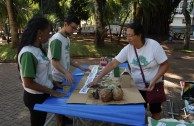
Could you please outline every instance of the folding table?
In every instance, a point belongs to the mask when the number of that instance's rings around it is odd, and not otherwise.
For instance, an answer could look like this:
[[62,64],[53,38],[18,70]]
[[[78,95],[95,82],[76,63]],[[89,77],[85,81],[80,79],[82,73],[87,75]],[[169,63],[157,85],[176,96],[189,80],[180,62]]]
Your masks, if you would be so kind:
[[[36,104],[34,108],[36,110],[59,114],[76,117],[102,121],[129,125],[140,126],[145,126],[145,117],[146,111],[144,107],[143,103],[135,104],[109,105],[89,104],[67,104],[67,100],[68,100],[73,91],[76,87],[83,76],[84,75],[74,75],[77,73],[84,72],[78,69],[74,69],[76,70],[72,73],[75,80],[75,84],[71,90],[68,94],[68,97],[60,98],[55,97],[51,96],[43,103],[41,104]],[[121,67],[127,67],[127,66],[126,62],[125,64],[120,64]],[[58,91],[63,92],[63,90],[62,89],[58,89]]]

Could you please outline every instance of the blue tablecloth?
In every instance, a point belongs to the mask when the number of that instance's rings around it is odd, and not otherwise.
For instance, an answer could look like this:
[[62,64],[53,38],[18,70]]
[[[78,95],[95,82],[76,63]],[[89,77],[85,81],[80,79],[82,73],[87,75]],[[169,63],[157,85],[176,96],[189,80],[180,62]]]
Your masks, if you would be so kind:
[[[145,126],[145,114],[146,112],[143,104],[135,104],[115,105],[105,105],[85,104],[68,104],[66,103],[69,97],[79,82],[83,76],[74,75],[75,73],[79,73],[84,72],[78,69],[74,69],[76,70],[72,73],[76,82],[76,83],[69,94],[68,93],[69,96],[64,98],[49,97],[44,103],[35,105],[34,109],[37,110],[53,113],[61,114],[66,115],[79,117],[103,121],[117,123],[129,125],[141,126]],[[126,67],[128,66],[126,64],[122,64],[119,66]],[[63,91],[61,90],[57,90],[61,92]]]

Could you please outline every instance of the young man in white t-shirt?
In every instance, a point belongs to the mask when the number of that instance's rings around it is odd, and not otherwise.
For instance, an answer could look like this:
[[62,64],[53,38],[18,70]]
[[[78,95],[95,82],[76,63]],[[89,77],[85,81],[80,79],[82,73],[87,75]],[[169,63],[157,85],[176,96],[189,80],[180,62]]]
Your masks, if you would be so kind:
[[[86,68],[83,67],[72,59],[70,57],[70,41],[69,36],[74,33],[77,29],[78,25],[80,24],[80,20],[77,17],[69,15],[66,19],[65,19],[63,28],[57,33],[52,36],[49,41],[48,54],[49,59],[51,60],[52,68],[53,68],[52,71],[53,80],[55,81],[54,85],[55,83],[56,88],[62,88],[62,86],[61,84],[65,81],[68,83],[74,83],[74,79],[70,71],[70,65],[71,65],[84,71],[90,71],[90,69]],[[60,126],[64,124],[63,123],[67,123],[72,122],[70,119],[64,116],[63,117],[59,115],[58,122],[58,123]],[[62,122],[60,118],[62,118],[63,122]]]

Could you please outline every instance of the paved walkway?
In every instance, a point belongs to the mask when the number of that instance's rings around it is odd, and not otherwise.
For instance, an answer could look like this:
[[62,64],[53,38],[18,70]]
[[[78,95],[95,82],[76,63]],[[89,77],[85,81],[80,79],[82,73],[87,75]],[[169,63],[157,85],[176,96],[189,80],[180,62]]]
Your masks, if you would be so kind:
[[[28,126],[30,125],[29,120],[29,112],[25,106],[24,107],[22,96],[23,98],[23,89],[21,83],[19,79],[19,74],[17,69],[17,65],[14,63],[0,63],[0,126]],[[182,45],[178,45],[173,44],[166,46],[165,44],[164,47],[168,55],[171,66],[170,70],[166,73],[165,78],[165,90],[167,94],[168,98],[172,99],[174,103],[174,112],[178,113],[179,115],[180,116],[175,116],[175,118],[180,119],[183,113],[180,111],[183,106],[183,102],[181,101],[180,94],[180,90],[179,81],[182,80],[194,80],[194,64],[193,66],[194,58],[194,54],[188,54],[171,51],[174,49],[176,49],[180,47]],[[87,58],[85,59],[78,59],[77,61],[81,63],[82,64],[97,64],[99,60],[100,59]],[[163,112],[162,116],[165,118],[169,118],[172,116],[168,114],[168,105],[166,101],[163,105]],[[54,120],[50,125],[51,126],[55,126]]]

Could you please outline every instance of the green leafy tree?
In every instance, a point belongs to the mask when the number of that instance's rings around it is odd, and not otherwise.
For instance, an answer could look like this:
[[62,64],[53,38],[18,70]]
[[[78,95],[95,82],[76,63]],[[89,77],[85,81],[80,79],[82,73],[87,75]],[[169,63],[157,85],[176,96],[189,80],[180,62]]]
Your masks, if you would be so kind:
[[28,20],[33,16],[36,11],[37,13],[37,8],[34,4],[30,3],[33,1],[25,0],[16,0],[18,1],[14,1],[14,11],[15,9],[14,13],[15,13],[17,17],[16,18],[17,26],[20,33],[21,31],[25,26]]
[[[4,0],[0,1],[0,18],[1,18],[0,22],[0,26],[3,31],[4,29],[4,34],[5,32],[8,37],[9,38],[10,32],[12,33],[11,35],[13,47],[16,48],[19,43],[18,35],[18,31],[21,32],[23,27],[24,27],[27,21],[31,16],[32,15],[31,13],[33,8],[30,6],[32,5],[30,0],[19,0],[15,1],[11,0],[9,1]],[[7,40],[9,43],[9,39]]]
[[8,22],[8,19],[6,7],[5,0],[1,0],[3,1],[0,1],[0,20],[1,18],[0,23],[0,32],[1,30],[5,32],[5,27],[4,29],[5,24],[9,23]]
[[[110,24],[114,24],[119,25],[121,26],[121,30],[119,31],[117,43],[119,44],[123,28],[125,23],[127,19],[128,17],[129,19],[130,9],[130,5],[131,1],[129,0],[107,0],[106,3],[105,7],[104,8],[103,15],[105,24],[109,26],[109,30],[110,28]],[[111,40],[112,42],[112,34],[110,29]]]
[[187,0],[184,0],[183,3],[182,11],[185,18],[186,26],[185,32],[184,45],[184,49],[187,50],[189,49],[190,37],[191,22],[191,19],[190,14],[192,10],[193,6],[192,8],[193,4],[193,2],[192,0],[190,4],[189,5]]
[[[120,11],[122,8],[122,7],[119,0],[107,0],[104,10],[104,19],[106,26],[107,24],[109,28],[107,29],[111,29],[110,25],[113,24],[115,24],[115,22],[113,21],[118,20],[119,15]],[[112,43],[112,34],[111,30],[107,31],[110,32],[110,37]]]
[[133,18],[136,19],[135,21],[143,22],[144,30],[146,35],[156,39],[158,40],[162,40],[166,39],[169,33],[169,25],[171,22],[171,18],[172,14],[175,10],[175,9],[180,2],[182,0],[158,0],[160,1],[152,0],[135,0],[136,4],[134,4],[135,12],[134,16],[139,18]]
[[88,20],[89,16],[89,11],[88,7],[89,1],[87,0],[71,0],[70,4],[70,8],[68,14],[74,15],[78,17],[80,19],[84,20]]
[[39,8],[38,14],[39,12],[39,14],[48,15],[52,15],[52,14],[56,15],[56,19],[57,18],[55,23],[59,23],[61,26],[64,21],[65,16],[67,13],[68,9],[66,3],[68,3],[68,0],[33,0],[33,2],[38,4]]
[[120,12],[123,12],[119,14],[119,20],[121,25],[121,29],[119,34],[117,43],[119,44],[121,37],[121,36],[125,22],[126,22],[127,18],[129,18],[129,15],[131,11],[131,7],[130,9],[131,5],[131,1],[129,0],[122,0],[120,1],[121,3],[122,8]]
[[15,12],[14,14],[14,11],[13,0],[6,0],[6,5],[8,17],[9,18],[9,22],[11,33],[11,40],[13,45],[11,46],[14,48],[18,47],[19,43],[18,31],[16,30],[18,30],[17,26],[16,17],[17,16]]

